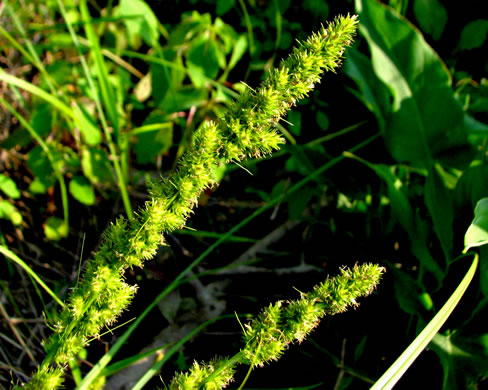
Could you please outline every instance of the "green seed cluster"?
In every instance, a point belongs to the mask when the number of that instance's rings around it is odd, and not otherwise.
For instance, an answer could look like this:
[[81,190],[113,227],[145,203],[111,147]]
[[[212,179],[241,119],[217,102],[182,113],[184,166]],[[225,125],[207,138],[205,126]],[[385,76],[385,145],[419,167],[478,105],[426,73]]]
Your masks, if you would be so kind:
[[[224,358],[219,358],[207,363],[200,364],[196,362],[194,362],[191,368],[186,373],[182,373],[176,376],[175,377],[169,387],[169,390],[181,390],[196,389],[215,390],[219,390],[226,387],[231,382],[232,382],[235,371],[233,364],[230,359]],[[208,378],[212,378],[212,380],[205,383]]]
[[222,161],[239,161],[247,157],[258,157],[274,151],[285,141],[276,131],[276,124],[297,101],[305,96],[319,80],[324,70],[333,70],[339,66],[342,54],[346,46],[350,45],[357,23],[355,15],[338,18],[295,48],[289,58],[282,61],[277,69],[270,72],[267,78],[256,91],[249,89],[241,95],[220,121],[204,123],[194,134],[191,147],[182,157],[175,172],[168,178],[150,184],[150,199],[130,222],[121,217],[105,231],[99,249],[87,263],[81,282],[72,292],[66,305],[53,325],[55,332],[45,343],[47,356],[33,379],[25,388],[37,389],[36,381],[53,373],[49,366],[63,367],[87,344],[89,339],[98,336],[103,328],[111,325],[131,301],[137,289],[123,281],[126,269],[135,266],[142,267],[145,260],[152,258],[160,245],[165,243],[162,234],[183,228],[202,192],[215,184],[214,169]]
[[[34,375],[32,379],[25,387],[30,389],[43,390],[49,390],[61,388],[64,380],[64,371],[62,367],[48,368],[39,367],[38,371]],[[18,389],[22,389],[22,387],[17,387]]]
[[309,293],[301,293],[300,299],[289,302],[279,301],[270,305],[248,324],[244,326],[243,336],[244,348],[232,359],[215,360],[205,365],[195,364],[188,372],[179,374],[175,377],[169,387],[170,390],[191,389],[220,389],[225,377],[225,383],[230,382],[236,365],[240,363],[255,367],[270,361],[279,359],[289,344],[303,341],[325,315],[332,315],[343,312],[349,307],[357,307],[357,298],[371,294],[379,282],[384,270],[381,266],[371,264],[355,265],[352,269],[346,268],[341,269],[341,274],[333,278],[329,278],[317,286]]
[[346,311],[348,307],[357,305],[356,299],[370,294],[378,283],[384,269],[378,265],[364,264],[360,266],[356,265],[352,269],[344,268],[339,276],[330,278],[318,285],[309,293],[301,293],[301,299],[290,302],[277,302],[269,306],[254,320],[249,324],[245,325],[244,334],[245,348],[241,351],[244,357],[243,362],[249,365],[257,366],[272,360],[277,360],[290,343],[302,342],[312,330],[316,327],[323,316],[332,315]]

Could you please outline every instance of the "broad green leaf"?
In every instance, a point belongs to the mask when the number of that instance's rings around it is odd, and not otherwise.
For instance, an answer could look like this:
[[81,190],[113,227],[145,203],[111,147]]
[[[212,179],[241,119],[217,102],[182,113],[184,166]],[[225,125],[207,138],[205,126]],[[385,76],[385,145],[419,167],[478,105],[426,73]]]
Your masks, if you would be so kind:
[[444,371],[444,377],[442,389],[447,390],[470,389],[474,390],[479,388],[478,385],[479,380],[488,376],[488,333],[476,335],[463,336],[463,333],[457,332],[445,335],[438,332],[434,337],[429,347],[433,349],[439,357]]
[[[173,71],[172,69],[166,66],[161,64],[151,63],[150,66],[152,98],[153,98],[154,104],[158,105],[164,98],[166,94],[169,90],[171,83],[171,75]],[[137,100],[141,101],[140,99]]]
[[245,35],[240,35],[238,39],[235,42],[233,46],[233,50],[228,65],[227,70],[229,71],[234,68],[237,63],[242,57],[246,51],[248,46],[247,41],[247,39]]
[[10,132],[8,137],[0,143],[0,149],[11,149],[15,147],[24,147],[30,143],[33,139],[30,136],[28,131],[24,128],[18,128],[14,130],[13,129],[9,129]]
[[386,125],[386,117],[388,113],[390,105],[390,99],[388,91],[383,83],[380,82],[374,72],[370,59],[353,47],[349,49],[345,60],[343,69],[346,74],[355,81],[359,89],[359,94],[357,91],[350,89],[350,92],[354,94],[376,117],[380,130],[384,133]]
[[83,148],[82,155],[81,164],[84,176],[88,178],[93,184],[108,184],[113,183],[114,179],[110,162],[108,158],[107,152],[100,148]]
[[215,79],[218,73],[220,67],[218,55],[218,48],[214,40],[203,35],[192,42],[187,54],[187,64],[190,76],[193,82],[196,87],[202,87],[205,83],[207,78]]
[[418,21],[420,26],[423,31],[431,35],[436,40],[438,40],[442,34],[448,17],[445,7],[437,0],[415,0],[413,9],[415,16]]
[[185,86],[171,93],[166,95],[164,99],[159,106],[162,109],[167,113],[170,113],[187,110],[194,106],[198,107],[204,104],[207,100],[207,91],[204,89],[198,89],[191,86]]
[[102,133],[100,129],[96,127],[93,121],[89,118],[89,114],[82,108],[76,103],[73,104],[72,108],[74,117],[76,124],[79,129],[82,136],[83,140],[87,145],[92,146],[98,145],[102,139]]
[[0,173],[0,190],[10,198],[13,199],[18,199],[21,195],[19,190],[15,182],[9,177],[5,175]]
[[[29,168],[35,176],[34,182],[31,183],[30,189],[35,193],[43,193],[55,183],[55,177],[51,162],[41,147],[42,146],[36,145],[28,154],[28,158],[27,163]],[[60,170],[63,166],[63,162],[60,153],[50,145],[48,146],[55,161]],[[36,186],[33,189],[32,186]]]
[[15,225],[20,225],[22,222],[22,216],[14,206],[6,200],[0,199],[0,218],[9,220]]
[[468,114],[465,114],[464,122],[469,134],[479,134],[485,136],[488,134],[488,125],[475,119],[475,118]]
[[183,81],[186,76],[184,69],[181,53],[176,50],[170,48],[161,51],[162,58],[167,61],[169,61],[175,65],[180,65],[182,69],[178,69],[159,63],[151,62],[150,67],[151,75],[152,97],[155,104],[158,105],[165,98],[167,93],[179,89],[182,85]]
[[220,16],[224,15],[225,14],[231,9],[235,6],[235,0],[217,0],[216,9],[216,14]]
[[465,170],[457,183],[455,189],[455,198],[456,204],[459,208],[468,207],[473,210],[480,199],[488,196],[488,166],[479,161],[473,161],[470,167]]
[[474,218],[465,235],[464,243],[465,245],[465,251],[466,251],[473,247],[477,247],[488,243],[488,198],[484,198],[477,202],[474,212]]
[[359,30],[366,39],[370,47],[373,68],[378,80],[386,85],[393,99],[390,109],[385,119],[385,140],[390,153],[399,162],[417,162],[428,164],[430,155],[465,143],[464,115],[460,105],[454,96],[451,87],[451,78],[446,67],[435,52],[425,41],[422,35],[409,22],[394,11],[375,0],[368,1],[356,0],[355,4],[360,20]]
[[478,19],[467,24],[463,29],[458,46],[460,50],[468,50],[478,48],[482,46],[487,37],[488,33],[488,19]]
[[46,222],[44,226],[44,232],[47,239],[53,241],[58,241],[63,238],[67,237],[68,233],[68,227],[63,220],[56,217],[49,217]]
[[[56,83],[60,85],[68,85],[72,82],[73,70],[70,62],[68,61],[58,60],[46,66],[46,70]],[[70,35],[66,33],[68,41],[66,47],[72,48],[73,42]],[[41,85],[44,89],[48,89],[46,83],[42,78]],[[52,39],[50,34],[48,39]]]
[[394,288],[395,296],[400,308],[408,314],[415,315],[423,314],[425,310],[421,297],[426,293],[421,283],[416,280],[403,270],[399,270],[393,266],[390,266],[387,270],[392,273],[394,280]]
[[453,204],[451,192],[446,188],[436,169],[432,169],[431,174],[428,175],[425,185],[425,202],[431,215],[434,229],[441,244],[447,263],[451,260],[452,254],[453,232]]
[[124,22],[127,28],[128,36],[131,46],[136,47],[137,43],[140,38],[149,46],[152,47],[156,45],[159,38],[158,20],[150,7],[142,0],[121,0],[118,7],[116,14],[125,17]]
[[30,123],[32,127],[38,135],[42,137],[50,133],[52,129],[52,116],[49,104],[43,103],[36,106],[35,110],[33,111]]
[[[137,162],[144,164],[154,162],[156,156],[163,154],[173,145],[173,127],[172,123],[168,123],[168,126],[151,131],[143,132],[137,134],[137,142],[134,147],[134,151],[136,155]],[[144,121],[144,125],[147,125],[160,123],[164,123],[167,118],[164,116],[156,114],[152,114]]]
[[94,189],[89,180],[82,176],[74,176],[71,180],[69,184],[69,190],[73,197],[81,203],[88,205],[93,205],[95,202],[95,194]]

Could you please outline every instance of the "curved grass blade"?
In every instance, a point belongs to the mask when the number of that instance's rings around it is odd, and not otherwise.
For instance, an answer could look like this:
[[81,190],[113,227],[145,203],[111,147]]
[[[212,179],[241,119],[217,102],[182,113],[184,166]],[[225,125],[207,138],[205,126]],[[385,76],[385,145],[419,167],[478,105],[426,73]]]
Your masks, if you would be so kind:
[[6,247],[0,244],[0,252],[5,256],[14,262],[26,271],[47,293],[60,305],[64,308],[64,304],[56,295],[42,280],[28,265],[13,252]]
[[461,282],[451,296],[438,313],[393,364],[380,378],[371,388],[371,390],[387,390],[392,389],[410,366],[430,342],[448,318],[460,300],[470,283],[478,266],[479,260],[478,254],[475,254],[472,264]]

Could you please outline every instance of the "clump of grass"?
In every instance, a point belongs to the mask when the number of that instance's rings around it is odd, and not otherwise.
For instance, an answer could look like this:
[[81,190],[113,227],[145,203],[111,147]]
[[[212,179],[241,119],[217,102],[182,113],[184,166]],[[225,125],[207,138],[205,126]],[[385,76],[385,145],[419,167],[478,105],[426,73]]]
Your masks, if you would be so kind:
[[[124,282],[124,271],[135,266],[142,267],[145,260],[152,258],[160,245],[164,244],[164,234],[184,227],[195,206],[202,191],[215,185],[214,169],[221,161],[238,162],[248,157],[260,157],[277,149],[285,141],[276,130],[276,125],[292,106],[312,90],[324,71],[333,71],[340,65],[343,52],[351,43],[358,22],[356,16],[340,17],[298,45],[289,57],[269,73],[265,81],[255,90],[248,88],[232,105],[224,117],[216,122],[206,122],[194,134],[190,149],[182,156],[174,173],[168,178],[149,184],[150,199],[134,217],[128,220],[121,217],[104,232],[99,249],[87,263],[80,282],[73,290],[53,326],[55,332],[44,342],[47,355],[30,382],[24,387],[30,389],[54,389],[61,386],[64,369],[68,364],[92,338],[100,334],[102,328],[113,324],[124,309],[128,306],[136,292],[136,287]],[[329,291],[327,287],[319,287],[295,303],[285,305],[278,303],[271,307],[245,330],[246,343],[249,353],[244,349],[239,355],[239,362],[257,365],[278,355],[288,343],[301,339],[312,330],[320,317],[333,307],[338,313],[344,305],[354,304],[355,291],[346,280],[353,282],[356,269],[351,273],[343,272],[341,285]],[[274,313],[280,317],[284,327],[271,337],[277,340],[266,347],[275,345],[274,352],[268,355],[261,339],[252,330]],[[311,319],[286,325],[291,317],[302,311]],[[366,291],[370,291],[375,282],[367,285]],[[381,269],[373,267],[378,278]]]

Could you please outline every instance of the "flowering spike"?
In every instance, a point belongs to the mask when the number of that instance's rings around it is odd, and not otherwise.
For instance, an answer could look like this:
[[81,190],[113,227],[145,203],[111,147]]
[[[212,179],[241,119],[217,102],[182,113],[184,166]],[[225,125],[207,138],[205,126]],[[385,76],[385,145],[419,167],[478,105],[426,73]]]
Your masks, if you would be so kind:
[[[151,258],[163,241],[162,234],[182,228],[195,207],[201,192],[215,184],[214,169],[221,161],[239,161],[247,157],[259,157],[279,148],[285,140],[274,130],[279,121],[296,102],[308,94],[325,70],[334,70],[339,66],[343,50],[350,44],[358,21],[354,15],[338,18],[295,48],[290,56],[281,62],[278,68],[269,72],[266,79],[258,89],[248,88],[231,106],[223,118],[215,122],[204,123],[194,134],[191,148],[182,156],[172,177],[151,183],[149,191],[151,198],[131,222],[120,218],[105,231],[98,250],[87,263],[82,279],[69,298],[69,302],[59,314],[54,326],[55,332],[45,344],[48,355],[26,389],[40,389],[39,381],[49,380],[51,390],[59,387],[55,379],[50,379],[53,373],[59,373],[92,337],[98,334],[103,327],[112,324],[130,302],[135,292],[135,288],[126,286],[123,276],[126,269],[135,266],[142,267],[145,260]],[[260,345],[260,350],[242,354],[250,361],[259,364],[274,358],[282,352],[289,338],[299,331],[291,329],[272,333],[248,331],[248,345]],[[283,320],[272,317],[279,312],[280,317],[288,314],[281,312],[278,303],[262,316],[263,326]],[[317,301],[326,302],[326,297],[317,292]],[[59,367],[50,372],[50,364],[55,364]],[[305,316],[311,308],[302,310]],[[261,345],[260,341],[265,339],[268,343]]]
[[[302,293],[300,299],[289,302],[279,301],[268,306],[254,319],[249,323],[244,325],[243,334],[244,348],[232,358],[216,359],[204,366],[196,364],[187,372],[176,376],[169,386],[169,390],[197,388],[212,389],[222,388],[220,377],[225,375],[227,383],[233,379],[229,375],[234,372],[236,365],[240,363],[252,366],[261,366],[267,362],[279,359],[284,351],[290,343],[302,342],[318,324],[321,318],[328,314],[333,315],[344,311],[349,307],[357,306],[357,298],[371,294],[379,282],[384,271],[383,267],[371,264],[356,265],[351,269],[343,268],[340,275],[333,277],[314,287],[310,293]],[[183,383],[189,387],[181,387]]]

